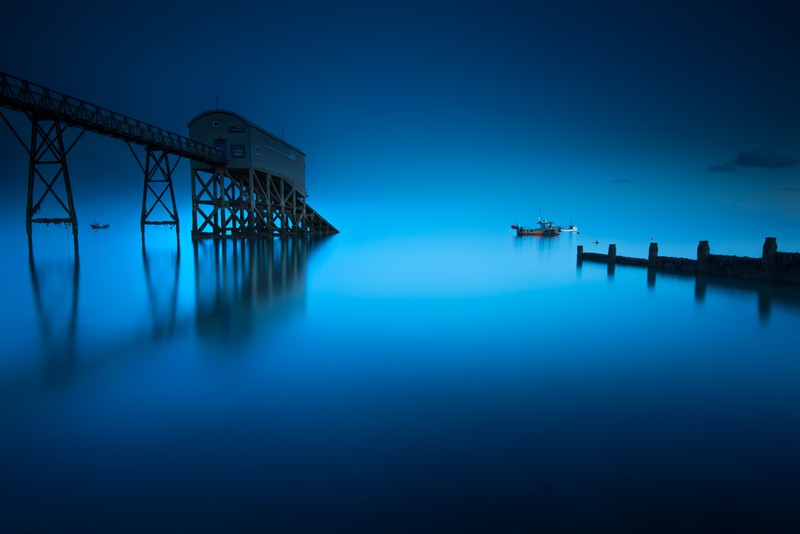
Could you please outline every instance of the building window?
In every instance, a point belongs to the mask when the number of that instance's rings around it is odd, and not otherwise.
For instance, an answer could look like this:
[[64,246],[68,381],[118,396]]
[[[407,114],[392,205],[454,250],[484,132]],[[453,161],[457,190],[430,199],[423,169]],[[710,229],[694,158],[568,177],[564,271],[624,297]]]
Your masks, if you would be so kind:
[[218,120],[213,120],[212,123],[212,127],[215,128],[219,128],[220,126],[220,121]]
[[261,156],[262,155],[261,151],[261,147],[259,145],[255,145],[254,149],[255,153],[257,156]]
[[232,144],[230,148],[231,148],[231,159],[245,159],[245,144]]
[[265,143],[266,147],[292,160],[296,161],[297,157],[295,152],[285,145],[274,139],[270,137],[266,137]]

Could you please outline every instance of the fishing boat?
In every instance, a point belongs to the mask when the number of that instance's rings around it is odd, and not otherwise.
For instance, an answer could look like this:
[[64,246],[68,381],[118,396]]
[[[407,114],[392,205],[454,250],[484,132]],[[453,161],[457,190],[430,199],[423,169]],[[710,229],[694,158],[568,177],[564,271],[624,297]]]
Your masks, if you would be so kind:
[[511,225],[512,229],[516,230],[518,236],[537,236],[548,237],[557,236],[561,231],[560,227],[554,225],[552,221],[545,220],[539,217],[537,228],[528,228],[517,225]]
[[105,224],[93,223],[90,226],[91,228],[96,230],[99,229],[105,229],[109,228],[109,224]]
[[561,233],[562,232],[574,232],[578,233],[578,228],[575,224],[571,224],[567,227],[559,227]]

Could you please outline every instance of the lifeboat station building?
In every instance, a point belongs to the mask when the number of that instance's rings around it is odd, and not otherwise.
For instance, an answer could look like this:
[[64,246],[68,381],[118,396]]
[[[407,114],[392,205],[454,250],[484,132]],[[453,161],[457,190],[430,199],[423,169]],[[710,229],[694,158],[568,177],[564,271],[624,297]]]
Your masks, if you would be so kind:
[[337,233],[336,229],[306,203],[305,168],[305,154],[299,149],[235,113],[223,110],[211,110],[199,114],[189,122],[189,136],[191,140],[217,148],[226,158],[226,164],[213,164],[192,160],[191,165],[192,179],[193,237],[265,237],[308,233],[317,234]]

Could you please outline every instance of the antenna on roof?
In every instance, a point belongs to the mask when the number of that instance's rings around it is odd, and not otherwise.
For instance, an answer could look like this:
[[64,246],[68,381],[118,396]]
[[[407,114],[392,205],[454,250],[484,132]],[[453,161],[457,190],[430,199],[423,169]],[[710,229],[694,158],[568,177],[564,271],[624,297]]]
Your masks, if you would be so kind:
[[220,95],[220,78],[218,74],[217,77],[217,90],[215,102],[215,106],[217,110],[219,109]]

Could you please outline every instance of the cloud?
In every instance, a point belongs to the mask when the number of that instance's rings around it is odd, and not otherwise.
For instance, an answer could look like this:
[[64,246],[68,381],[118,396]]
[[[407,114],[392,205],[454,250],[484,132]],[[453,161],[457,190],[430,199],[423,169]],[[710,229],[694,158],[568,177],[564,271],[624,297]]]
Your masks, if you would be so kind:
[[710,165],[707,170],[714,172],[736,172],[737,166],[733,163],[724,163],[720,164]]
[[706,169],[713,172],[734,172],[741,168],[756,168],[775,169],[795,167],[799,162],[790,156],[762,149],[755,149],[757,150],[741,151],[733,161],[727,163],[713,164]]
[[751,151],[743,151],[739,153],[737,157],[732,163],[741,167],[778,168],[785,168],[797,166],[798,161],[788,156],[781,154],[765,150],[753,150]]

